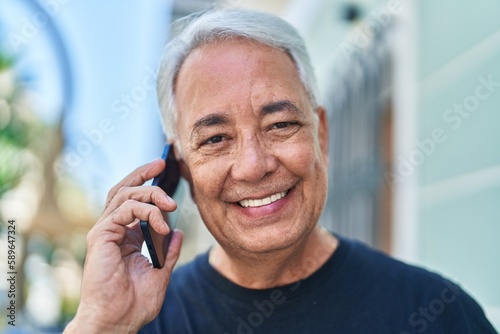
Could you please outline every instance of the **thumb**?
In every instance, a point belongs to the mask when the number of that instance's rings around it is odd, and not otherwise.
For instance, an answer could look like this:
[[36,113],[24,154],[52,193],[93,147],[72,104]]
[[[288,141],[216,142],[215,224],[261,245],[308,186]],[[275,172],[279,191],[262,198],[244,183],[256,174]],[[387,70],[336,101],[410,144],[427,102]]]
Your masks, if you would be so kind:
[[176,229],[171,233],[173,233],[166,257],[164,267],[160,270],[170,279],[171,274],[176,263],[180,255],[180,251],[183,239],[183,231]]

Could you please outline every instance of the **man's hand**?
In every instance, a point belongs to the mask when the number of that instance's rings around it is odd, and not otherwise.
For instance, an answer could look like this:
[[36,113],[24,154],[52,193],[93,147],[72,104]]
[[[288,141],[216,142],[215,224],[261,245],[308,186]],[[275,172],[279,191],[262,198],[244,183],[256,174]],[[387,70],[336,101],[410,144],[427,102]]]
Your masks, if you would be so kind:
[[65,333],[123,333],[136,332],[144,325],[154,319],[159,312],[162,305],[173,268],[178,258],[182,241],[182,232],[174,231],[165,263],[163,269],[155,269],[141,253],[143,238],[139,224],[140,220],[145,220],[160,234],[167,235],[170,229],[164,220],[160,210],[169,212],[176,209],[176,204],[160,187],[146,187],[141,185],[161,172],[165,166],[164,160],[156,160],[137,169],[110,190],[103,214],[87,236],[87,252],[81,290],[81,300],[76,316],[66,329]]

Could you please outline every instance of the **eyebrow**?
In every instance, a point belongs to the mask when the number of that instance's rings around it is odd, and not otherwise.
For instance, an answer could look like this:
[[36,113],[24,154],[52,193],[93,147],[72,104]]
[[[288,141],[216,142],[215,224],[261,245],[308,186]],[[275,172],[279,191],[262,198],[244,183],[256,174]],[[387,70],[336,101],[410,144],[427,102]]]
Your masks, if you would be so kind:
[[281,100],[279,101],[273,102],[263,105],[260,109],[261,116],[262,115],[266,115],[274,113],[288,110],[289,111],[293,111],[298,113],[302,116],[304,116],[303,112],[292,102],[288,100]]
[[203,117],[197,120],[194,124],[191,133],[191,137],[192,137],[196,130],[201,127],[208,127],[216,125],[227,124],[229,123],[229,120],[227,116],[223,114],[215,113],[214,114],[210,114]]
[[[260,107],[260,114],[264,116],[270,114],[283,111],[292,111],[304,116],[303,112],[292,102],[288,100],[280,100],[278,101],[269,103],[264,105]],[[230,121],[228,116],[224,114],[218,113],[212,113],[201,118],[196,121],[193,126],[191,133],[191,137],[195,134],[196,130],[202,127],[207,127],[219,125],[224,125],[229,123]]]

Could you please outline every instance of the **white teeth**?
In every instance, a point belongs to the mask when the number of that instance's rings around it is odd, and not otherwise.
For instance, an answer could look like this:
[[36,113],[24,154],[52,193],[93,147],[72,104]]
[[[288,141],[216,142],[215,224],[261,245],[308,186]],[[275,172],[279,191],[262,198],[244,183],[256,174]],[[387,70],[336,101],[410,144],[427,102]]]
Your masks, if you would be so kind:
[[239,201],[239,204],[243,207],[257,207],[269,204],[274,202],[284,197],[287,193],[286,191],[282,191],[284,192],[277,193],[265,198],[259,199],[246,199]]

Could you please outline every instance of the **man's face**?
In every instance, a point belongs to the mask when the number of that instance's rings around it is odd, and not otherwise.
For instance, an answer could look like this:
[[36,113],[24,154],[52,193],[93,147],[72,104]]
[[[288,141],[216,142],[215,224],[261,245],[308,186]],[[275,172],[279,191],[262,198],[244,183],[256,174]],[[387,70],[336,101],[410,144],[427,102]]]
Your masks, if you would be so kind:
[[254,42],[240,39],[214,43],[195,49],[183,63],[176,81],[175,92],[178,111],[177,129],[185,163],[190,175],[192,189],[202,217],[207,227],[221,245],[237,252],[266,252],[286,248],[305,240],[315,226],[324,207],[327,187],[327,149],[328,135],[325,111],[321,107],[314,110],[307,93],[301,83],[291,58],[285,53]]

